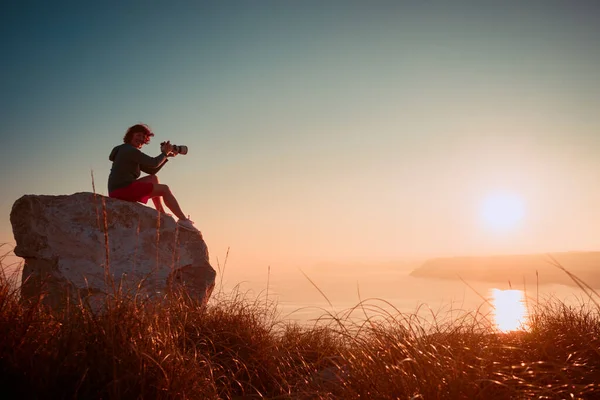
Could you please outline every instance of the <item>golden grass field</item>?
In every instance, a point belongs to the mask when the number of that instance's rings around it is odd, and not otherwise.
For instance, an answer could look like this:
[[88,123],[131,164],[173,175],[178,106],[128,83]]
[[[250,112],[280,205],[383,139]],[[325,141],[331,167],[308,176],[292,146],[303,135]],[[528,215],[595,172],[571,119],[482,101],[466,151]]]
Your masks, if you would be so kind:
[[105,312],[94,314],[81,302],[59,313],[45,309],[37,298],[29,302],[21,301],[18,291],[7,276],[1,275],[0,288],[0,377],[3,398],[52,399],[241,399],[260,398],[283,399],[427,399],[600,398],[600,311],[594,299],[598,294],[589,290],[590,301],[574,306],[551,300],[532,306],[528,330],[499,333],[479,311],[465,312],[460,318],[450,319],[439,316],[435,323],[423,325],[415,315],[389,312],[369,302],[358,304],[354,311],[365,310],[363,318],[327,313],[309,325],[280,320],[276,304],[263,295],[252,298],[238,290],[214,292],[207,306],[196,304],[182,293],[169,297],[144,301],[138,297],[117,291],[107,297]]

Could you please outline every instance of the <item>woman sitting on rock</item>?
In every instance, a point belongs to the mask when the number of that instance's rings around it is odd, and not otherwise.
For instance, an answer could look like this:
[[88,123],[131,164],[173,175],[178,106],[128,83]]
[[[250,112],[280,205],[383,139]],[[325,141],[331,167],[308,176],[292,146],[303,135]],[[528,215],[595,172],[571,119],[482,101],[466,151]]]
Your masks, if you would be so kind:
[[[167,157],[172,157],[176,155],[170,142],[164,142],[161,146],[161,153],[155,157],[148,156],[140,150],[142,146],[149,143],[153,134],[147,125],[137,124],[128,129],[123,139],[124,144],[114,147],[108,159],[113,162],[108,181],[108,187],[109,197],[128,201],[146,203],[151,198],[158,212],[165,213],[160,197],[162,197],[166,206],[178,217],[178,226],[193,231],[199,232],[190,219],[186,217],[168,186],[159,183],[156,174],[168,161]],[[141,172],[145,172],[149,175],[140,178]]]

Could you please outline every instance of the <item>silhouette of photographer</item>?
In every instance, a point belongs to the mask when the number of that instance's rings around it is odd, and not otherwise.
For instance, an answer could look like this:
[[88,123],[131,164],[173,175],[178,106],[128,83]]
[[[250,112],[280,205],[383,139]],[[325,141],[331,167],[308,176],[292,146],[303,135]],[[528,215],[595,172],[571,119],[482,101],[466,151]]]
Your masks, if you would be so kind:
[[[113,162],[108,181],[108,187],[109,197],[134,202],[146,203],[151,198],[157,211],[161,213],[165,213],[161,200],[161,196],[166,206],[178,217],[177,224],[182,228],[195,232],[199,232],[192,221],[183,213],[176,199],[167,185],[159,183],[156,173],[168,162],[168,157],[175,157],[182,146],[186,150],[180,154],[188,152],[184,145],[179,147],[172,145],[169,141],[161,143],[161,153],[155,157],[151,157],[140,150],[142,146],[148,144],[154,135],[146,124],[135,124],[128,129],[123,139],[124,143],[113,148],[108,159]],[[140,178],[141,171],[149,175]]]

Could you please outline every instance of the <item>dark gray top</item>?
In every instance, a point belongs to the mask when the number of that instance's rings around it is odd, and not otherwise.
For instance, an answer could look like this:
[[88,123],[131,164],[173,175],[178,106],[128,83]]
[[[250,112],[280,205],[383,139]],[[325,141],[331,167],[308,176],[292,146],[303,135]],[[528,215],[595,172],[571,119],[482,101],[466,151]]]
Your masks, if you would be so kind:
[[155,157],[151,157],[145,154],[131,144],[125,143],[113,148],[108,159],[113,162],[110,174],[108,180],[108,193],[116,189],[125,187],[137,180],[142,172],[152,175],[157,173],[168,160],[166,155],[163,153]]

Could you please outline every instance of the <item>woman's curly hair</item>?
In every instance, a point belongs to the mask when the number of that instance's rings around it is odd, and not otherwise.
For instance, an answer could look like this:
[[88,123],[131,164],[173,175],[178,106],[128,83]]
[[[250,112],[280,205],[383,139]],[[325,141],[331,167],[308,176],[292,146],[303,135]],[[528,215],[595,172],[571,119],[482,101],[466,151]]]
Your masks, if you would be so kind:
[[155,136],[150,129],[146,124],[137,124],[132,126],[127,130],[125,135],[123,138],[123,143],[130,143],[134,134],[138,132],[141,132],[145,134],[144,144],[148,144],[152,136]]

